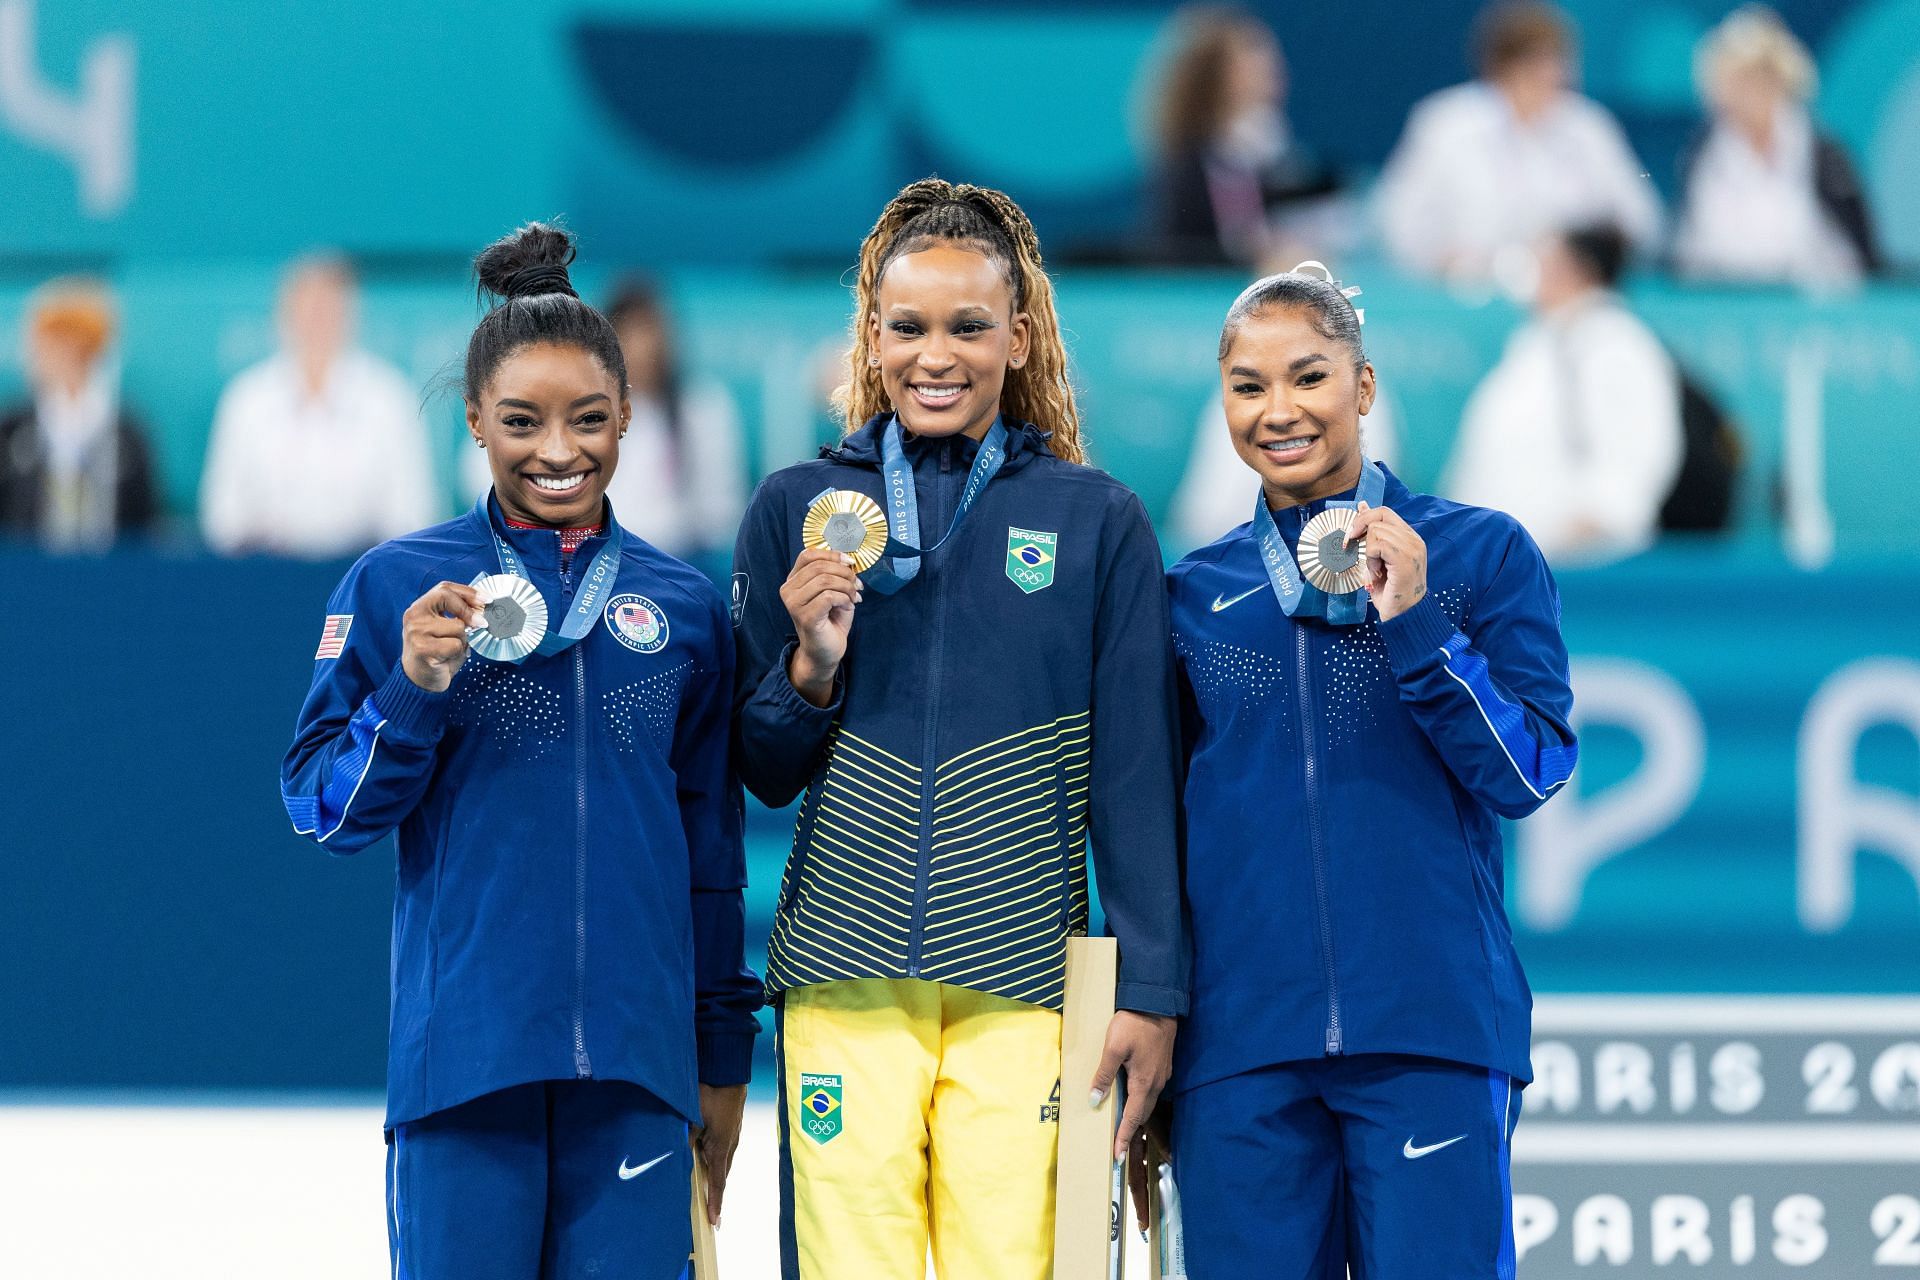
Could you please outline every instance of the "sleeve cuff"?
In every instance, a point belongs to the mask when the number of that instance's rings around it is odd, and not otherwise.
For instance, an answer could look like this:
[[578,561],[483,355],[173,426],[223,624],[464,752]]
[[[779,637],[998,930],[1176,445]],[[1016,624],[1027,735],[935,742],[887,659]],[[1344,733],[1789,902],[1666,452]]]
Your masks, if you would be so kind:
[[844,696],[845,663],[835,673],[831,700],[826,707],[815,706],[804,697],[793,684],[789,672],[789,664],[797,648],[797,641],[788,643],[781,651],[776,666],[762,686],[762,692],[770,696],[777,708],[787,715],[803,723],[812,725],[823,732],[839,714]]
[[1188,1012],[1188,994],[1183,990],[1146,984],[1121,981],[1115,985],[1115,1008],[1121,1010],[1171,1017],[1182,1017]]
[[419,687],[406,674],[403,666],[397,666],[369,700],[397,737],[422,744],[435,743],[442,734],[451,699],[451,690],[435,693]]
[[741,1032],[700,1032],[695,1036],[699,1083],[713,1087],[730,1087],[749,1084],[755,1031]]
[[1450,640],[1457,629],[1430,595],[1426,595],[1410,608],[1393,618],[1379,623],[1379,629],[1386,646],[1391,666],[1396,676],[1406,674],[1428,660]]

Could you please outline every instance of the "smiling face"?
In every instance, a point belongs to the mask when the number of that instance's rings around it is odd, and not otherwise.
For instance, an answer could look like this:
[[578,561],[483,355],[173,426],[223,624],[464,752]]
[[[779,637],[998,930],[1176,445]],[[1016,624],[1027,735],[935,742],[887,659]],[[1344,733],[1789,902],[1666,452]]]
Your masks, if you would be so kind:
[[1310,312],[1298,307],[1276,307],[1246,318],[1220,363],[1225,413],[1235,450],[1259,476],[1270,507],[1294,505],[1337,494],[1357,483],[1360,465],[1359,418],[1369,412],[1376,392],[1371,364],[1356,364],[1354,350],[1315,329]]
[[870,317],[870,349],[879,360],[883,388],[905,429],[919,436],[936,437],[960,434],[983,438],[997,416],[1007,370],[1025,363],[1029,341],[1028,315],[1013,312],[1012,286],[998,265],[984,254],[961,245],[941,243],[895,258],[878,281],[876,310]]
[[478,401],[467,401],[469,433],[487,449],[496,495],[505,514],[516,521],[560,528],[588,526],[600,521],[605,490],[618,462],[618,440],[630,415],[625,390],[592,353],[572,344],[536,343],[522,347],[502,360]]

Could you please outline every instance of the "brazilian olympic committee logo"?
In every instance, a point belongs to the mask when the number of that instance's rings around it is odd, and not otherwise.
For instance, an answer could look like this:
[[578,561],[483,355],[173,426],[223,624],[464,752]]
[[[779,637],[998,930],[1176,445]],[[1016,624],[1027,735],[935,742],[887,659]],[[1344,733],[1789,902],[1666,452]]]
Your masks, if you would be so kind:
[[607,603],[604,616],[609,631],[620,643],[637,652],[648,654],[659,652],[666,645],[669,634],[669,622],[663,611],[646,597],[629,593],[615,596]]
[[842,1079],[841,1075],[821,1075],[802,1073],[800,1078],[799,1101],[799,1125],[815,1142],[823,1145],[839,1134],[843,1129]]
[[1058,533],[1026,530],[1010,526],[1008,532],[1007,577],[1025,593],[1030,594],[1052,585],[1054,580]]

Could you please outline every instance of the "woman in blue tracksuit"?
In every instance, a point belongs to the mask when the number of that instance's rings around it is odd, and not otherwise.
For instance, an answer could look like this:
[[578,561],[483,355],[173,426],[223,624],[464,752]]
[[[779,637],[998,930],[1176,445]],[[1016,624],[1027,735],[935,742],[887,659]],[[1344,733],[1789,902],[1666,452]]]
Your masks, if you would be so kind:
[[566,268],[574,249],[566,233],[534,223],[485,250],[475,262],[482,288],[500,299],[475,330],[464,365],[467,428],[490,459],[494,487],[467,516],[377,546],[352,568],[329,603],[312,683],[282,775],[283,800],[296,830],[341,855],[398,832],[388,1080],[388,1224],[396,1278],[624,1276],[660,1280],[681,1276],[689,1258],[689,1127],[698,1133],[716,1216],[744,1105],[759,988],[743,964],[743,861],[739,791],[727,761],[733,649],[725,604],[702,576],[619,528],[603,497],[629,416],[624,362],[611,326],[574,294]]
[[1232,443],[1259,479],[1252,520],[1179,562],[1168,576],[1188,749],[1186,886],[1195,944],[1194,998],[1177,1048],[1172,1142],[1193,1276],[1345,1277],[1511,1277],[1514,1269],[1507,1145],[1529,1069],[1530,996],[1504,915],[1500,819],[1525,816],[1566,781],[1576,757],[1557,589],[1535,544],[1511,517],[1413,492],[1363,453],[1359,425],[1375,394],[1356,311],[1335,283],[1302,269],[1257,281],[1231,307],[1221,336],[1220,375]]

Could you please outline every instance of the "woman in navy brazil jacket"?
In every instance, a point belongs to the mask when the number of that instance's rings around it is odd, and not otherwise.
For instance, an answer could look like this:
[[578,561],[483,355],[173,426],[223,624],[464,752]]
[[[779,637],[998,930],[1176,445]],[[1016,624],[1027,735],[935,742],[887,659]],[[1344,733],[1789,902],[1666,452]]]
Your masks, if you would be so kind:
[[1500,818],[1525,816],[1565,782],[1576,760],[1557,591],[1536,546],[1511,517],[1415,493],[1362,453],[1359,425],[1375,394],[1355,309],[1332,281],[1304,269],[1259,280],[1230,309],[1221,341],[1220,374],[1232,443],[1260,481],[1246,493],[1253,520],[1182,560],[1168,577],[1188,748],[1186,885],[1195,941],[1194,999],[1177,1052],[1173,1143],[1192,1275],[1296,1277],[1511,1277],[1514,1269],[1507,1144],[1528,1067],[1530,1000],[1504,912]]
[[[889,203],[862,246],[856,292],[847,438],[835,449],[770,476],[750,503],[736,557],[740,766],[746,785],[772,806],[804,796],[769,948],[768,986],[777,1003],[782,1097],[783,1257],[787,1277],[922,1280],[930,1238],[939,1275],[1010,1280],[1051,1275],[1055,1120],[1062,1105],[1084,1105],[1094,1081],[1058,1079],[1065,937],[1088,928],[1087,845],[1091,842],[1106,919],[1120,946],[1118,1012],[1109,1028],[1104,1083],[1124,1064],[1132,1091],[1125,1128],[1150,1107],[1169,1068],[1174,1017],[1186,1009],[1187,956],[1175,846],[1177,716],[1159,549],[1138,498],[1084,461],[1051,291],[1029,220],[1003,193],[927,179]],[[868,519],[874,553],[886,529],[902,548],[869,565],[807,543],[808,512],[823,495]]]
[[733,649],[725,604],[704,577],[617,527],[603,496],[629,416],[624,362],[611,326],[575,296],[567,275],[572,238],[537,223],[487,249],[476,262],[482,286],[501,300],[474,332],[464,369],[468,430],[489,455],[495,486],[467,516],[378,546],[354,565],[329,604],[310,692],[283,770],[283,798],[296,829],[333,853],[351,853],[398,831],[388,1083],[388,1221],[395,1276],[418,1280],[619,1275],[658,1280],[681,1276],[689,1256],[690,1125],[708,1162],[714,1217],[739,1127],[754,1032],[758,985],[743,965],[743,863],[739,792],[727,760]]

